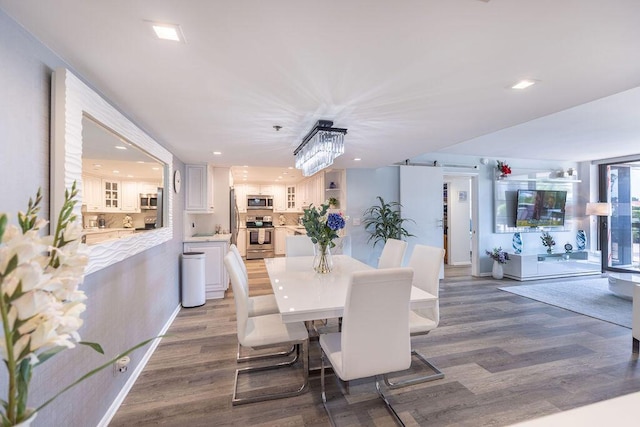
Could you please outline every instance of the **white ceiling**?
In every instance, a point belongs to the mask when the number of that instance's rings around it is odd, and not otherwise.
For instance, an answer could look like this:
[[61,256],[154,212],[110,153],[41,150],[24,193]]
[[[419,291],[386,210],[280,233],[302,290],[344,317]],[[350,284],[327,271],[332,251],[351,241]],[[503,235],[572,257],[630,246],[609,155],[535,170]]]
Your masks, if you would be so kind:
[[[77,72],[186,163],[208,161],[221,166],[263,166],[282,171],[293,164],[293,151],[318,119],[334,120],[335,126],[348,128],[345,154],[336,160],[335,167],[378,167],[436,151],[498,157],[565,160],[586,160],[640,153],[640,1],[634,0],[404,0],[396,3],[386,0],[265,1],[253,0],[218,1],[132,0],[97,1],[75,0],[0,0],[0,7],[69,63]],[[186,44],[156,40],[146,20],[180,24],[186,38]],[[539,80],[537,85],[519,92],[507,88],[524,77]]]

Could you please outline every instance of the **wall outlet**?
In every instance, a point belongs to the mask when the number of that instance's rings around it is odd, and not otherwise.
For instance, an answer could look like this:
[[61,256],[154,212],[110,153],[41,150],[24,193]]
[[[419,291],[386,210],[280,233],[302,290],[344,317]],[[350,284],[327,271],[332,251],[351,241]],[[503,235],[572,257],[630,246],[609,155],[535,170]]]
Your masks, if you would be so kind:
[[129,363],[130,363],[130,359],[128,356],[124,356],[116,361],[114,364],[114,376],[118,374],[125,373],[127,372]]

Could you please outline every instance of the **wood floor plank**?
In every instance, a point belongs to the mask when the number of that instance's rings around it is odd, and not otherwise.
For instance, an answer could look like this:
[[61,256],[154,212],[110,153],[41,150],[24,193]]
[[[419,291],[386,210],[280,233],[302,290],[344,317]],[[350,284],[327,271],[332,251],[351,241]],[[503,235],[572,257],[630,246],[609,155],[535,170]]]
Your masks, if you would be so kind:
[[[443,379],[386,393],[407,426],[501,426],[561,411],[640,390],[640,363],[632,353],[629,329],[499,290],[507,281],[469,277],[469,268],[447,267],[441,286],[441,325],[429,334],[413,339],[414,346],[446,373]],[[225,299],[208,301],[203,307],[182,309],[154,354],[112,421],[111,426],[189,425],[194,426],[324,426],[329,422],[321,403],[319,377],[311,376],[310,392],[296,397],[235,407],[231,406],[237,342],[235,308],[232,291],[228,291]],[[362,380],[351,386],[351,395],[345,397],[332,377],[328,377],[328,391],[332,397],[330,403],[339,426],[394,425],[382,402],[376,397],[372,380]],[[262,260],[247,261],[250,295],[263,295],[271,293],[268,276]],[[264,374],[244,380],[245,384],[279,390],[297,380],[296,376]],[[413,365],[411,373],[425,368]],[[317,358],[318,350],[313,348],[312,357]]]

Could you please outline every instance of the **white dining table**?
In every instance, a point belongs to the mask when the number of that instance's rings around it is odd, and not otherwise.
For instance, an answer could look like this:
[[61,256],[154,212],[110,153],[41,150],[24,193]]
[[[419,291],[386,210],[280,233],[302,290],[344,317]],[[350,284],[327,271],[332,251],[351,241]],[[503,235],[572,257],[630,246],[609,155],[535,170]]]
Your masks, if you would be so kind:
[[[332,272],[325,274],[316,273],[312,267],[314,256],[268,258],[264,260],[282,320],[285,323],[342,317],[345,303],[348,285],[353,272],[373,269],[374,268],[347,255],[334,255]],[[411,300],[410,305],[412,309],[432,306],[439,298],[413,285],[411,292]]]

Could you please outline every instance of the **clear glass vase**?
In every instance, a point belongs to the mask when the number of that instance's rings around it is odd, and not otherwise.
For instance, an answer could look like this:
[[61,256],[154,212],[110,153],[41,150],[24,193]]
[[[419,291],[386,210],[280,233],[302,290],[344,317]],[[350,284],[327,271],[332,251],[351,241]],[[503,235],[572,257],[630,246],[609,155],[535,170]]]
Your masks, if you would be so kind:
[[315,254],[313,263],[313,267],[316,272],[322,274],[330,273],[332,269],[333,265],[330,249],[330,244],[325,244],[317,243],[315,246]]

